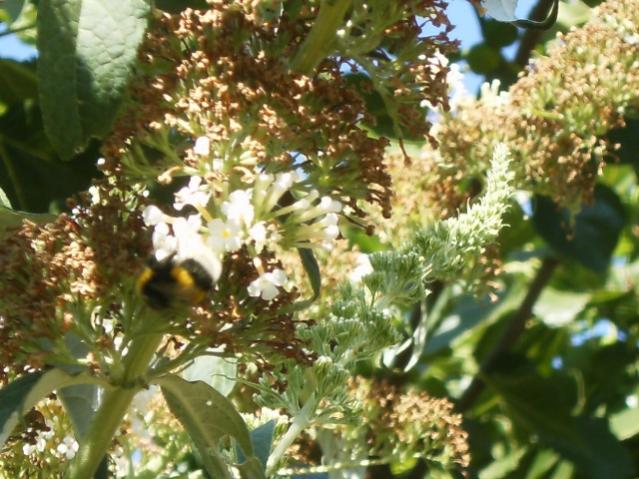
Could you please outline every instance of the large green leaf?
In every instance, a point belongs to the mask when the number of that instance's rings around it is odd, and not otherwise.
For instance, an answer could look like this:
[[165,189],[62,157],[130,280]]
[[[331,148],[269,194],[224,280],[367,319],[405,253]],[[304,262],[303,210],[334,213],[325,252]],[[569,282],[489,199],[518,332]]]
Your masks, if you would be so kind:
[[68,159],[85,147],[91,137],[102,137],[108,132],[115,118],[146,28],[149,5],[145,0],[40,0],[38,22],[38,49],[40,53],[38,67],[40,96],[45,128],[52,143],[62,158]]
[[574,224],[568,211],[560,208],[547,197],[537,196],[533,220],[538,232],[556,252],[565,257],[573,259],[590,269],[598,273],[605,273],[613,251],[625,222],[625,212],[620,200],[612,189],[599,184],[595,190],[594,203],[584,206],[574,219]]
[[575,394],[573,382],[565,376],[558,374],[548,377],[542,377],[535,374],[517,369],[513,371],[502,371],[484,375],[486,382],[498,393],[510,412],[514,420],[539,437],[540,442],[554,449],[566,459],[572,461],[582,474],[594,479],[625,478],[634,477],[634,469],[627,451],[610,431],[607,421],[602,418],[583,416],[570,416]]
[[22,417],[43,398],[53,391],[72,385],[95,383],[99,381],[85,373],[73,376],[57,368],[54,369],[27,374],[12,382],[0,390],[0,446],[4,443]]
[[193,440],[202,457],[203,461],[209,473],[218,478],[222,467],[218,450],[220,441],[223,437],[230,436],[236,440],[246,457],[253,457],[253,449],[249,432],[242,418],[233,405],[229,400],[203,381],[189,382],[176,375],[166,375],[154,380],[161,388],[166,401],[173,414],[177,417]]

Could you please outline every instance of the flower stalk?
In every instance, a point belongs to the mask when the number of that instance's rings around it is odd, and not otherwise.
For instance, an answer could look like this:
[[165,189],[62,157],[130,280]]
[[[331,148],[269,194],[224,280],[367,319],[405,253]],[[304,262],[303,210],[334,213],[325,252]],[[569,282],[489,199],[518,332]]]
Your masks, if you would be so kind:
[[277,465],[288,449],[299,435],[303,431],[307,428],[318,405],[318,401],[314,394],[306,402],[300,411],[293,420],[290,427],[274,448],[267,461],[266,474],[268,476],[273,473]]
[[125,368],[122,384],[110,390],[106,393],[101,405],[96,414],[87,435],[84,439],[77,454],[66,473],[66,479],[85,479],[93,477],[100,463],[111,443],[112,439],[129,407],[133,398],[140,388],[137,382],[146,372],[150,362],[162,339],[162,334],[140,336],[132,341],[129,353],[124,360]]
[[322,2],[319,13],[308,36],[292,61],[291,66],[292,70],[296,71],[303,74],[310,74],[327,54],[334,42],[336,33],[339,27],[342,23],[345,15],[353,0],[326,0]]

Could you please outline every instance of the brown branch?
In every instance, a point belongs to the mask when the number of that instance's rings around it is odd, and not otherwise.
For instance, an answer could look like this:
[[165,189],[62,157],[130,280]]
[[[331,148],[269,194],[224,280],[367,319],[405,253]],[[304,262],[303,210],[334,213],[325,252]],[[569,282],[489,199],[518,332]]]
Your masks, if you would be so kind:
[[[528,63],[532,52],[544,33],[543,30],[528,29],[524,32],[517,51],[514,62],[524,68]],[[539,21],[543,20],[554,0],[540,0],[531,11],[529,18],[532,20]]]
[[[497,342],[494,348],[485,357],[480,367],[480,374],[489,371],[494,365],[498,357],[510,349],[510,348],[525,329],[526,322],[532,315],[532,310],[535,303],[543,290],[548,283],[559,262],[556,258],[551,257],[545,259],[532,282],[527,293],[515,314],[514,314],[502,335]],[[479,396],[485,387],[484,381],[478,376],[476,376],[457,403],[457,410],[462,412],[468,409]]]

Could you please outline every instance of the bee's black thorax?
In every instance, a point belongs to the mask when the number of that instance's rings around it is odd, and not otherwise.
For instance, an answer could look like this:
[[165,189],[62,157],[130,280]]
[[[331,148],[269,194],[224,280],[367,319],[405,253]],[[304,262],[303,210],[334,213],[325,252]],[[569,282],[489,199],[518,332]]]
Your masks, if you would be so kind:
[[200,263],[193,259],[189,259],[179,262],[174,261],[173,256],[160,262],[153,257],[149,261],[145,269],[140,275],[137,282],[137,289],[151,307],[155,309],[164,309],[175,306],[196,304],[204,300],[214,285],[212,278]]

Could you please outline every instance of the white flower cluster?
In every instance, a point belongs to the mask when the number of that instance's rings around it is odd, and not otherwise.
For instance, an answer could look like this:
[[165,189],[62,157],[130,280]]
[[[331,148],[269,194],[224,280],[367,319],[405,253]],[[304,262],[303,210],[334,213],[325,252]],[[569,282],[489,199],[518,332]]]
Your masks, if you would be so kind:
[[79,448],[78,442],[71,436],[65,436],[64,439],[53,448],[51,443],[55,436],[55,433],[52,425],[47,421],[48,430],[41,432],[38,436],[34,444],[25,443],[22,448],[22,451],[25,456],[29,456],[36,453],[43,453],[46,451],[61,459],[72,460]]
[[[248,286],[248,294],[269,301],[275,298],[289,280],[283,270],[264,271],[257,257],[269,242],[278,243],[285,248],[307,248],[320,247],[330,250],[339,234],[338,214],[342,209],[342,204],[328,196],[321,196],[317,190],[305,191],[303,187],[303,177],[295,171],[274,174],[260,173],[249,187],[230,191],[220,199],[213,192],[212,185],[200,176],[191,176],[188,185],[175,192],[173,206],[176,211],[183,211],[187,206],[196,212],[192,215],[175,217],[165,214],[156,206],[148,206],[143,213],[145,223],[153,228],[152,238],[155,257],[159,261],[170,259],[177,262],[193,259],[202,265],[216,282],[222,273],[222,259],[225,254],[236,252],[245,245],[254,258],[260,276]],[[195,140],[194,150],[198,155],[207,156],[210,152],[209,142],[205,136]]]

